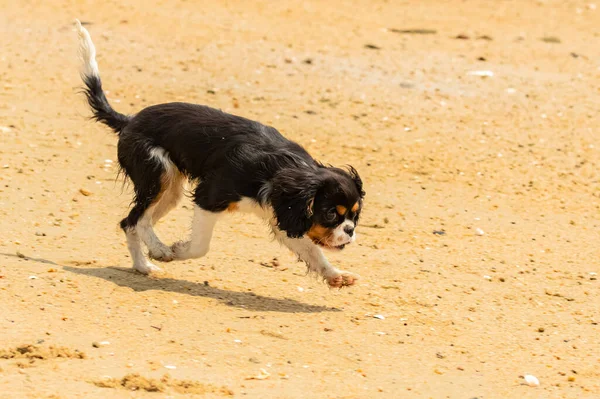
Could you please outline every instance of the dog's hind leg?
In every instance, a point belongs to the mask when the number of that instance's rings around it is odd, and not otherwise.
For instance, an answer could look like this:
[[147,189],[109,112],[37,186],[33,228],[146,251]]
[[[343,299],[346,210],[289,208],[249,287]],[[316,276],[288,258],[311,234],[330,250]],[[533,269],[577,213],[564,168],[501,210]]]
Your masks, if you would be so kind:
[[194,214],[192,224],[192,229],[189,241],[182,241],[174,243],[171,247],[176,259],[185,259],[198,258],[204,256],[208,252],[215,224],[220,214],[202,209],[197,205],[194,206]]
[[[194,192],[194,213],[190,238],[189,241],[182,241],[174,243],[171,247],[174,253],[175,259],[189,259],[202,257],[208,253],[213,232],[216,223],[220,215],[228,209],[228,207],[240,200],[240,196],[227,186],[227,179],[219,180],[221,184],[207,184],[201,181],[196,188]],[[218,187],[217,191],[214,187]]]
[[165,245],[156,235],[152,226],[154,225],[177,205],[183,194],[183,183],[185,179],[183,175],[177,171],[171,176],[165,176],[163,173],[162,184],[162,190],[157,200],[151,207],[140,222],[143,230],[143,240],[148,248],[150,258],[165,262],[173,260],[174,256],[171,248]]
[[[134,269],[146,274],[160,269],[148,261],[143,252],[141,242],[146,244],[152,257],[159,259],[172,260],[173,256],[172,250],[158,239],[153,230],[153,215],[157,209],[164,215],[167,207],[160,205],[167,191],[169,196],[174,194],[168,189],[173,181],[173,173],[180,174],[171,162],[167,166],[163,161],[168,160],[164,153],[153,149],[149,150],[134,140],[120,140],[118,147],[119,162],[133,183],[135,195],[134,205],[127,217],[121,221],[121,227],[125,232],[129,251],[132,257]],[[168,169],[171,164],[173,169]]]
[[133,268],[142,273],[147,274],[151,272],[161,270],[159,268],[147,260],[142,249],[140,229],[143,231],[149,208],[150,208],[152,203],[159,194],[159,187],[150,187],[136,188],[136,195],[135,204],[128,216],[121,221],[120,225],[126,235],[128,248],[133,262]]
[[148,248],[148,253],[150,258],[165,262],[173,260],[174,256],[172,249],[161,241],[154,232],[153,226],[159,219],[163,217],[177,205],[183,193],[183,185],[184,177],[170,160],[168,156],[162,148],[157,147],[149,150],[151,162],[157,162],[160,169],[160,190],[159,194],[138,222],[137,227],[140,237]]
[[186,177],[177,170],[169,179],[163,182],[164,187],[162,194],[152,210],[152,221],[154,225],[162,218],[167,215],[170,211],[176,207],[183,195],[183,185]]

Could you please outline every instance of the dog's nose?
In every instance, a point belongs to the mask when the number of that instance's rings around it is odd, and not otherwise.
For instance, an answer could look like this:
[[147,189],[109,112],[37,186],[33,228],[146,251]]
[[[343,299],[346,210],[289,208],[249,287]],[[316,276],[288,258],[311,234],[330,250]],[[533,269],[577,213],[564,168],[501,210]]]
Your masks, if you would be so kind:
[[349,235],[348,236],[352,237],[354,233],[355,227],[351,226],[346,226],[344,228],[344,232]]

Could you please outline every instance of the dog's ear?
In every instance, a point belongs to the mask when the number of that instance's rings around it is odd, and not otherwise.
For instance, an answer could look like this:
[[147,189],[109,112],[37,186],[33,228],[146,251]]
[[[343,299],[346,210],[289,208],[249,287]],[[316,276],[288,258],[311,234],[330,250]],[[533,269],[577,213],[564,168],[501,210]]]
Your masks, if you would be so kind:
[[314,199],[322,183],[322,181],[316,172],[288,168],[280,171],[272,180],[272,189],[270,197],[271,204],[275,212],[278,228],[286,232],[287,236],[291,238],[299,238],[305,235],[312,226],[311,218],[313,213],[313,209]]
[[365,195],[366,194],[364,190],[363,189],[363,183],[357,171],[354,167],[350,166],[348,166],[348,171],[358,190],[362,199]]

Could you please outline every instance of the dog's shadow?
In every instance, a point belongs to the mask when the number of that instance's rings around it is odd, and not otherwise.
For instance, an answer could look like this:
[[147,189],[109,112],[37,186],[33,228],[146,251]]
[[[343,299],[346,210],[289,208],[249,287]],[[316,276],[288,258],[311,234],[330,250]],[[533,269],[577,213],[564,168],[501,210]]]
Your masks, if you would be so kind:
[[113,283],[122,287],[128,287],[136,291],[159,290],[189,295],[217,299],[226,305],[253,311],[262,311],[296,313],[339,312],[338,308],[315,305],[305,304],[292,299],[281,299],[262,296],[249,292],[231,291],[209,286],[205,283],[198,283],[171,278],[149,278],[130,269],[115,267],[104,267],[94,268],[63,266],[63,270],[82,275],[97,277]]

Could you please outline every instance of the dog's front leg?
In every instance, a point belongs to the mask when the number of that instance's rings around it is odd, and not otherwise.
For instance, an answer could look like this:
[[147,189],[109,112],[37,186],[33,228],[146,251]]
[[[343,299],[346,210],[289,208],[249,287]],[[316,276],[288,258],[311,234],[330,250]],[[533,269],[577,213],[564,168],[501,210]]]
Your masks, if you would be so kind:
[[358,278],[355,274],[338,269],[331,265],[322,252],[323,251],[307,237],[297,238],[289,238],[285,232],[273,227],[273,231],[278,241],[297,255],[299,259],[306,263],[309,271],[314,272],[322,276],[329,286],[333,288],[340,288],[344,286],[349,286],[354,285]]

